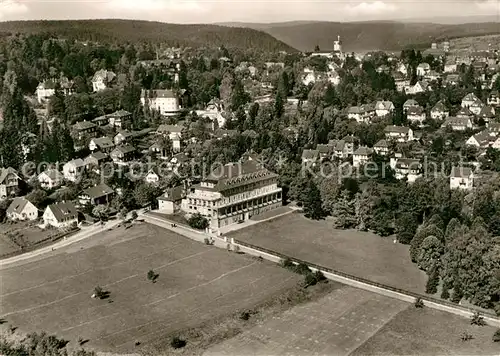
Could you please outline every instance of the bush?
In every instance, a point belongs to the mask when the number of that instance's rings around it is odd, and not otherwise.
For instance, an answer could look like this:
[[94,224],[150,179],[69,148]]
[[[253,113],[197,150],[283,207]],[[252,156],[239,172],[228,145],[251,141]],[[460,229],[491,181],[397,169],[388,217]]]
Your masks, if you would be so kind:
[[428,279],[426,286],[426,293],[429,294],[433,294],[437,293],[437,289],[439,282],[439,275],[437,269],[435,269],[429,274]]
[[400,233],[399,233],[397,237],[398,242],[402,243],[407,245],[411,243],[411,241],[413,238],[414,234],[405,231]]
[[493,342],[500,342],[500,327],[499,330],[498,328],[494,334],[493,335],[493,339],[492,337]]
[[105,292],[104,291],[100,286],[96,286],[94,289],[94,294],[96,298],[101,299],[105,296]]
[[290,269],[294,267],[295,266],[293,262],[288,258],[286,258],[281,260],[280,264],[282,267]]
[[171,346],[175,349],[177,349],[185,347],[187,343],[186,341],[176,336],[177,337],[173,337],[171,341]]
[[305,287],[312,286],[317,284],[317,280],[314,274],[313,273],[309,273],[305,275],[305,277],[304,281]]
[[422,308],[424,307],[424,303],[422,299],[421,298],[417,298],[414,304],[416,308]]
[[195,229],[202,230],[204,230],[209,227],[209,223],[207,219],[200,214],[198,213],[193,215],[188,219],[188,222],[189,226]]
[[240,319],[245,321],[249,320],[250,316],[250,313],[247,311],[245,311],[240,314]]
[[484,318],[479,312],[475,312],[471,318],[471,325],[481,326],[485,326],[486,324],[486,320],[485,322]]
[[461,340],[465,342],[473,339],[473,336],[471,334],[467,332],[463,332],[461,336]]
[[314,272],[315,277],[318,282],[325,281],[326,279],[326,278],[323,273],[319,270],[315,271],[317,272]]
[[442,299],[446,300],[450,298],[449,290],[447,288],[443,288],[440,296]]
[[135,210],[131,212],[131,219],[134,220],[138,218],[138,215],[136,211]]
[[304,263],[299,263],[301,264],[296,265],[294,269],[295,273],[301,274],[302,275],[306,275],[311,274],[311,271],[308,266]]
[[153,270],[149,270],[147,274],[147,279],[152,282],[154,283],[158,277],[158,273],[157,275]]

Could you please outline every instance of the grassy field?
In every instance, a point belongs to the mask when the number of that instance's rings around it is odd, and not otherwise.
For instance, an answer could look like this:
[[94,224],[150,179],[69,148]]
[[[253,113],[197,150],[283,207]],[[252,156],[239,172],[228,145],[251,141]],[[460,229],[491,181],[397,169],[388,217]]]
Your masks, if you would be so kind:
[[[378,355],[485,355],[500,355],[500,344],[491,342],[495,328],[490,326],[472,326],[469,319],[452,314],[427,308],[419,309],[409,307],[395,317],[377,333],[351,355],[355,356]],[[465,342],[460,339],[463,332],[471,334],[473,339]]]
[[19,251],[49,237],[57,232],[56,230],[43,230],[38,227],[36,222],[22,222],[10,223],[0,224],[0,255],[2,255]]
[[[194,327],[208,321],[252,307],[295,287],[301,277],[274,265],[247,256],[239,255],[191,241],[168,231],[148,224],[140,224],[128,229],[120,228],[55,251],[42,260],[0,268],[0,279],[2,284],[0,314],[11,326],[19,327],[19,332],[26,332],[46,330],[73,342],[79,338],[87,340],[86,347],[102,351],[123,352],[137,351],[136,340],[145,346],[179,330]],[[98,300],[90,298],[96,284],[111,293],[108,299]],[[155,284],[147,280],[146,275],[151,268],[160,275]]]
[[469,37],[454,39],[450,41],[450,51],[452,55],[464,56],[470,54],[471,51],[479,51],[488,50],[490,43],[491,45],[491,49],[495,49],[499,47],[500,43],[500,35],[496,35],[478,36],[473,37]]
[[399,244],[394,244],[391,240],[382,238],[374,234],[350,230],[336,230],[330,221],[314,221],[307,219],[300,214],[292,213],[273,220],[263,222],[238,231],[228,233],[230,237],[310,262],[335,269],[349,274],[410,291],[424,293],[427,276],[411,262],[407,246]]
[[263,322],[251,329],[233,338],[211,348],[205,354],[206,356],[233,355],[347,355],[356,349],[374,334],[393,317],[401,311],[408,307],[407,303],[350,287],[345,286],[334,291],[317,301],[297,306],[272,319]]

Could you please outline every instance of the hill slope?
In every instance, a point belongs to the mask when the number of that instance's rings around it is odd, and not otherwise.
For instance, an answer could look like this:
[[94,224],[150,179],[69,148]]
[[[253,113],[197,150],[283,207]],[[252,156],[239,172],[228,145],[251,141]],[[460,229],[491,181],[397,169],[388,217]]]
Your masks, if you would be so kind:
[[217,46],[223,45],[227,47],[244,49],[251,48],[256,48],[268,51],[295,51],[290,46],[276,39],[264,32],[249,28],[228,27],[213,25],[198,24],[192,25],[166,24],[168,23],[128,20],[113,20],[79,20],[57,21],[13,21],[0,23],[0,32],[19,33],[54,33],[61,37],[104,42],[112,42],[116,41],[123,42],[163,42],[172,45],[180,44],[182,46],[200,47]]
[[425,46],[433,41],[455,38],[500,33],[500,26],[499,22],[479,23],[472,23],[456,25],[452,25],[429,23],[406,23],[387,21],[374,21],[372,22],[317,22],[262,24],[241,23],[239,24],[231,23],[232,26],[238,25],[244,27],[254,28],[264,31],[295,48],[304,51],[312,51],[316,45],[325,50],[332,48],[334,39],[340,34],[345,51],[365,51],[378,49],[383,50],[399,50],[409,45],[420,45]]

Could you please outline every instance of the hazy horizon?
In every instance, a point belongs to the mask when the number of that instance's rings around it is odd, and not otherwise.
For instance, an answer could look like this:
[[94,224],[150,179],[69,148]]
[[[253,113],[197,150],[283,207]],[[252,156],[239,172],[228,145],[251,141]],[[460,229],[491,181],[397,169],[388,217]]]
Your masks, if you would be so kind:
[[304,22],[321,21],[344,22],[375,21],[382,20],[408,22],[440,22],[432,20],[442,19],[443,23],[463,23],[462,19],[468,22],[482,22],[479,17],[487,17],[496,22],[500,22],[500,0],[463,1],[411,2],[404,0],[380,1],[342,1],[314,0],[305,2],[301,1],[256,1],[252,2],[223,0],[135,0],[0,0],[0,21],[19,20],[116,19],[132,19],[186,24],[195,23],[221,23],[242,22],[263,24],[281,22]]

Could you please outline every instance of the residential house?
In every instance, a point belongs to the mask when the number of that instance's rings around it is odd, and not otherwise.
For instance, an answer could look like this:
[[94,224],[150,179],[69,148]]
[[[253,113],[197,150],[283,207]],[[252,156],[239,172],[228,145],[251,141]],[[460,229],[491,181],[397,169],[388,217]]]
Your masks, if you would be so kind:
[[362,146],[353,152],[353,167],[357,167],[361,166],[365,164],[369,161],[371,156],[373,152],[373,150],[367,147]]
[[328,144],[328,146],[332,147],[333,153],[333,157],[340,158],[338,159],[343,159],[347,158],[353,154],[354,150],[354,144],[342,139],[343,140],[330,140]]
[[440,74],[433,70],[430,70],[429,72],[424,75],[424,79],[428,81],[434,81],[438,80],[441,76]]
[[333,155],[333,147],[332,147],[327,144],[318,144],[316,147],[316,149],[319,153],[319,157],[321,161],[325,160],[326,159],[331,159]]
[[179,96],[173,91],[169,89],[167,90],[160,89],[156,90],[142,90],[140,100],[143,106],[147,106],[152,109],[158,110],[161,115],[166,116],[174,116],[180,113],[181,108]]
[[257,161],[246,161],[238,164],[232,163],[217,168],[199,184],[190,187],[185,198],[182,202],[181,209],[189,215],[198,213],[207,218],[212,229],[216,229],[250,219],[254,215],[260,214],[282,206],[282,190],[278,186],[278,176],[261,166]]
[[444,72],[447,73],[455,73],[457,70],[457,63],[454,61],[449,61],[451,62],[446,62],[444,66]]
[[426,114],[424,108],[420,106],[415,106],[409,108],[406,113],[407,115],[407,119],[411,122],[419,125],[423,125],[423,123],[426,119]]
[[184,130],[183,126],[179,125],[173,125],[161,124],[158,128],[156,132],[158,134],[164,136],[169,137],[172,143],[172,148],[174,152],[180,152],[181,150],[181,146],[182,134]]
[[100,116],[92,120],[92,122],[98,126],[105,126],[109,124],[109,119],[107,115],[102,115],[104,116]]
[[408,183],[413,183],[418,178],[422,177],[422,165],[418,159],[398,158],[392,158],[390,163],[391,167],[395,172],[395,179],[402,179],[406,178]]
[[110,154],[110,156],[114,163],[120,165],[127,165],[128,163],[129,162],[133,160],[135,155],[136,151],[134,147],[127,144],[116,147]]
[[78,179],[79,179],[85,168],[85,163],[82,159],[78,158],[68,162],[63,166],[63,174],[65,179],[69,181],[74,182]]
[[391,113],[395,110],[394,104],[390,101],[377,101],[375,105],[375,111],[377,116],[380,117],[385,116]]
[[221,128],[225,126],[226,121],[226,117],[224,116],[225,112],[223,102],[218,99],[212,99],[207,105],[204,110],[196,110],[197,117],[207,117],[213,122],[217,122],[217,127]]
[[99,205],[103,204],[105,205],[110,203],[115,193],[114,190],[107,185],[102,183],[91,187],[90,187],[82,191],[82,192],[79,196],[79,203],[82,205]]
[[190,159],[185,153],[181,152],[182,153],[175,154],[169,161],[167,166],[169,170],[176,172],[177,170],[190,161]]
[[319,152],[318,150],[308,149],[304,149],[302,153],[302,163],[305,165],[315,165],[319,160]]
[[115,81],[116,77],[116,75],[114,72],[105,70],[100,70],[95,73],[95,74],[92,80],[93,91],[96,92],[101,91],[111,86],[111,84]]
[[496,116],[494,107],[489,105],[487,106],[483,106],[483,107],[478,115],[478,118],[482,119],[487,123],[494,120]]
[[132,120],[132,115],[130,112],[123,110],[119,110],[107,116],[109,123],[110,126],[115,127],[122,129],[127,129],[131,128]]
[[158,167],[151,167],[153,168],[149,169],[144,178],[145,182],[149,184],[153,184],[155,185],[159,184],[161,177],[160,171],[159,171]]
[[397,71],[403,75],[406,76],[408,73],[408,66],[404,63],[400,63],[397,68]]
[[95,123],[88,121],[84,120],[76,123],[72,126],[73,137],[79,140],[83,139],[85,137],[95,137],[97,133],[97,126]]
[[472,190],[474,185],[474,175],[472,169],[467,167],[452,167],[450,178],[450,189],[455,189]]
[[435,120],[440,120],[445,119],[450,116],[449,115],[449,111],[443,101],[440,101],[436,103],[436,105],[431,109],[430,114],[431,118]]
[[118,146],[118,145],[127,143],[129,144],[131,143],[133,138],[134,138],[134,134],[130,131],[126,130],[120,130],[115,136],[113,140],[114,142],[114,146]]
[[389,154],[389,143],[384,139],[383,139],[379,141],[373,146],[373,148],[377,155],[386,156]]
[[62,202],[50,205],[45,209],[43,216],[44,226],[52,226],[58,228],[67,228],[78,225],[78,212],[75,206],[70,202]]
[[493,145],[497,139],[498,134],[497,136],[495,133],[489,132],[488,130],[484,130],[472,136],[466,141],[466,145],[473,146],[474,146],[481,149],[485,149]]
[[446,77],[444,82],[446,86],[454,86],[459,84],[460,82],[460,78],[459,74],[448,74]]
[[479,100],[478,100],[473,103],[467,108],[475,115],[479,115],[481,111],[485,105]]
[[492,91],[488,97],[487,102],[487,104],[493,106],[497,107],[500,106],[500,96],[498,92],[494,91]]
[[214,138],[220,140],[226,137],[233,137],[237,135],[239,131],[235,130],[223,129],[220,128],[216,130],[215,131],[213,134]]
[[416,71],[417,76],[425,76],[431,69],[429,64],[424,62],[425,63],[421,63],[417,66]]
[[42,172],[38,175],[37,179],[43,189],[53,189],[58,187],[62,184],[64,179],[64,175],[56,169],[52,168],[53,169],[48,169]]
[[47,80],[38,84],[36,92],[37,99],[39,103],[44,103],[48,101],[54,94],[55,96],[56,87],[59,83],[59,88],[64,96],[73,94],[75,91],[73,87],[73,82],[68,80],[67,78],[62,78],[59,82],[54,79]]
[[166,190],[163,195],[157,198],[158,200],[159,212],[166,214],[173,214],[181,210],[182,200],[186,198],[186,190],[184,186],[178,186]]
[[396,75],[398,74],[397,72],[394,76],[394,79],[397,91],[399,92],[403,92],[406,88],[410,87],[410,80],[406,78],[401,75]]
[[454,131],[464,131],[468,129],[472,129],[473,125],[471,120],[470,118],[460,117],[448,117],[442,125],[443,128],[449,127]]
[[160,141],[156,141],[150,146],[148,150],[158,158],[165,160],[170,158],[170,150],[163,145]]
[[109,156],[105,153],[100,151],[97,151],[92,153],[84,159],[84,161],[86,169],[93,171],[97,173],[100,173],[102,165],[109,160]]
[[359,123],[370,123],[372,119],[375,115],[375,109],[373,105],[369,104],[363,104],[365,105],[357,106],[353,106],[349,108],[348,109],[348,114],[347,114],[349,119],[354,119]]
[[112,140],[108,137],[102,137],[98,138],[92,138],[89,144],[89,150],[92,152],[96,151],[100,151],[106,153],[108,153],[112,151],[115,145],[114,144]]
[[389,125],[384,130],[385,135],[387,140],[399,142],[406,142],[413,141],[414,137],[413,136],[413,130],[410,128],[401,126]]
[[462,100],[461,102],[461,106],[464,107],[468,108],[476,102],[480,100],[474,93],[468,93]]
[[420,80],[422,81],[418,81],[416,84],[405,89],[406,94],[415,94],[431,91],[432,89],[428,82],[424,80]]
[[18,191],[19,182],[21,179],[16,170],[10,167],[6,168],[0,168],[0,200],[13,196]]
[[463,107],[457,112],[456,117],[463,118],[468,118],[472,119],[474,116],[473,114],[468,107]]
[[403,105],[403,111],[406,112],[407,112],[409,108],[415,107],[419,107],[419,103],[416,100],[412,99],[407,99]]
[[38,209],[29,201],[23,197],[16,197],[9,206],[6,211],[6,215],[8,219],[17,221],[17,220],[21,221],[28,220],[36,220],[38,217]]

